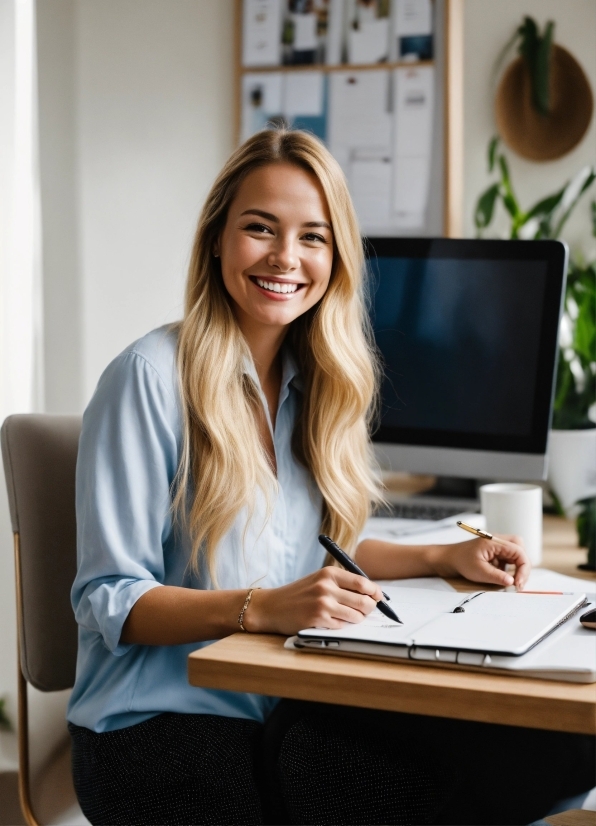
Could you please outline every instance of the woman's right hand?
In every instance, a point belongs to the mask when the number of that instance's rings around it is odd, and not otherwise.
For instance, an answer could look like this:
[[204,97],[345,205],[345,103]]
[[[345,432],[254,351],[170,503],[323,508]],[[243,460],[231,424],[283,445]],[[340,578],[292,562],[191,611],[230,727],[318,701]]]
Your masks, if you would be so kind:
[[376,602],[384,598],[381,589],[374,582],[336,567],[326,567],[297,581],[277,588],[255,590],[244,616],[244,625],[248,632],[275,633],[291,635],[302,629],[313,627],[339,629],[350,623],[360,623],[376,606]]

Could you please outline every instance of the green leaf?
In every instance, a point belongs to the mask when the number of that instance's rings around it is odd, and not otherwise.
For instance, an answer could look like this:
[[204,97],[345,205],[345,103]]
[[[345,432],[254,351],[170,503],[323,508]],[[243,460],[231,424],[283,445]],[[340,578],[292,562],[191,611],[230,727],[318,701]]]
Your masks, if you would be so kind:
[[578,545],[590,549],[592,560],[592,567],[596,568],[595,560],[596,550],[596,498],[582,500],[578,504],[582,505],[582,509],[578,515],[576,523],[578,534]]
[[[596,167],[592,167],[583,184],[568,206],[566,208],[555,228],[553,234],[553,238],[558,238],[561,232],[563,227],[583,194],[591,185],[596,178]],[[574,184],[575,180],[574,178],[565,188],[565,191]]]
[[592,234],[595,238],[596,236],[596,200],[595,200],[591,202],[591,209],[592,229]]
[[552,41],[554,32],[554,21],[549,21],[546,25],[544,33],[542,37],[538,42],[534,60],[533,71],[533,89],[534,105],[541,114],[548,115],[550,110],[550,61]]
[[574,385],[574,379],[568,364],[560,352],[557,373],[557,385],[554,403],[554,411],[557,412],[562,409],[569,391]]
[[500,190],[500,184],[497,183],[490,186],[478,199],[476,206],[474,218],[476,228],[480,230],[485,228],[491,223],[494,213],[495,206]]
[[544,198],[532,207],[527,214],[528,219],[535,217],[544,215],[547,216],[552,214],[561,201],[567,185],[566,185],[558,192]]
[[544,218],[540,221],[538,230],[534,237],[534,240],[547,239],[552,238],[552,229],[550,221],[550,216],[546,218]]
[[531,17],[526,16],[522,25],[519,27],[518,32],[520,39],[519,51],[522,56],[527,59],[531,58],[535,50],[538,39],[538,28],[536,23]]
[[498,158],[498,161],[501,173],[502,182],[505,187],[509,190],[511,190],[510,174],[507,160],[505,156],[501,154]]
[[557,403],[555,407],[553,418],[553,428],[558,429],[581,429],[594,427],[588,416],[589,407],[593,402],[596,389],[596,382],[595,377],[588,374],[585,390],[580,394],[576,391],[575,381],[567,365],[562,369],[564,360],[561,358],[560,369],[557,384]]
[[508,164],[505,156],[499,154],[498,161],[501,173],[501,181],[503,189],[503,202],[507,210],[513,218],[518,217],[521,213],[518,202],[514,195],[510,179],[510,174]]
[[537,111],[544,115],[549,115],[549,89],[550,59],[552,43],[554,32],[554,21],[549,21],[545,27],[544,33],[541,37],[536,23],[531,17],[526,16],[518,31],[520,39],[519,51],[526,63],[530,75],[532,91],[532,102]]
[[499,142],[499,135],[494,135],[489,144],[488,153],[488,171],[492,172],[495,166],[496,152]]
[[596,296],[592,293],[584,293],[582,302],[579,305],[579,313],[575,322],[575,326],[573,348],[584,362],[586,367],[591,362],[596,360]]
[[566,292],[566,303],[569,309],[570,297],[577,303],[577,315],[573,324],[572,349],[581,366],[584,377],[580,391],[567,359],[560,353],[558,365],[553,426],[558,429],[581,429],[595,426],[588,416],[588,412],[596,397],[596,375],[593,371],[592,366],[596,360],[596,260],[586,264],[573,258],[570,262]]
[[582,269],[575,272],[576,289],[586,292],[596,297],[596,259]]
[[503,194],[503,202],[505,207],[513,219],[517,217],[519,213],[519,209],[514,197],[509,193]]
[[584,264],[575,259],[571,259],[569,265],[569,270],[567,280],[567,294],[577,289],[591,291],[596,290],[596,259],[588,264]]

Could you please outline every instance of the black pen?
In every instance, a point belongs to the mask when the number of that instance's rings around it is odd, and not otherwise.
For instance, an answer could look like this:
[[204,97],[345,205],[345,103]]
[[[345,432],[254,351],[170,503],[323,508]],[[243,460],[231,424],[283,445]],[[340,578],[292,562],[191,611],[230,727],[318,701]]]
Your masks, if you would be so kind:
[[[330,554],[339,563],[348,571],[361,576],[367,579],[370,579],[361,568],[331,539],[325,535],[319,535],[318,539],[320,543]],[[387,603],[383,601],[377,601],[377,608],[388,618],[398,623],[403,624],[399,618]],[[388,596],[383,593],[384,597]]]

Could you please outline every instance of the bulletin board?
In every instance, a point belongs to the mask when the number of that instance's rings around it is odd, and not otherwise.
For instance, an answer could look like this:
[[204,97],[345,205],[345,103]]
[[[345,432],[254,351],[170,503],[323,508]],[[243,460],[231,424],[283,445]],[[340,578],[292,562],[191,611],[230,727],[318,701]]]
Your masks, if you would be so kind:
[[363,233],[370,236],[460,236],[462,224],[463,138],[463,59],[462,50],[463,0],[236,0],[235,19],[236,138],[238,143],[281,117],[295,127],[307,129],[322,139],[339,162],[346,175]]

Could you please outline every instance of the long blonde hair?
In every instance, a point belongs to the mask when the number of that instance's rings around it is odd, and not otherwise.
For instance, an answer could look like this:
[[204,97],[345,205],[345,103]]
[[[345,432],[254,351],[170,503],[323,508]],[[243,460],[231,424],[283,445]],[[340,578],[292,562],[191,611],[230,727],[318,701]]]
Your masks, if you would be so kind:
[[292,323],[287,340],[300,369],[304,384],[304,398],[292,438],[293,453],[309,469],[322,496],[321,530],[352,554],[373,502],[379,498],[372,470],[368,425],[376,403],[378,371],[364,301],[363,250],[357,221],[342,169],[320,141],[306,132],[275,128],[256,133],[233,153],[214,183],[204,205],[195,236],[186,289],[184,316],[179,328],[178,365],[183,403],[184,431],[183,449],[177,479],[174,507],[186,524],[192,540],[191,562],[195,570],[203,557],[212,580],[216,584],[216,549],[243,507],[251,514],[256,490],[272,491],[276,482],[257,429],[256,416],[261,404],[257,389],[243,369],[251,353],[236,321],[214,249],[224,227],[230,205],[243,179],[256,168],[279,162],[294,164],[317,176],[326,197],[334,234],[334,261],[328,289],[320,302]]

